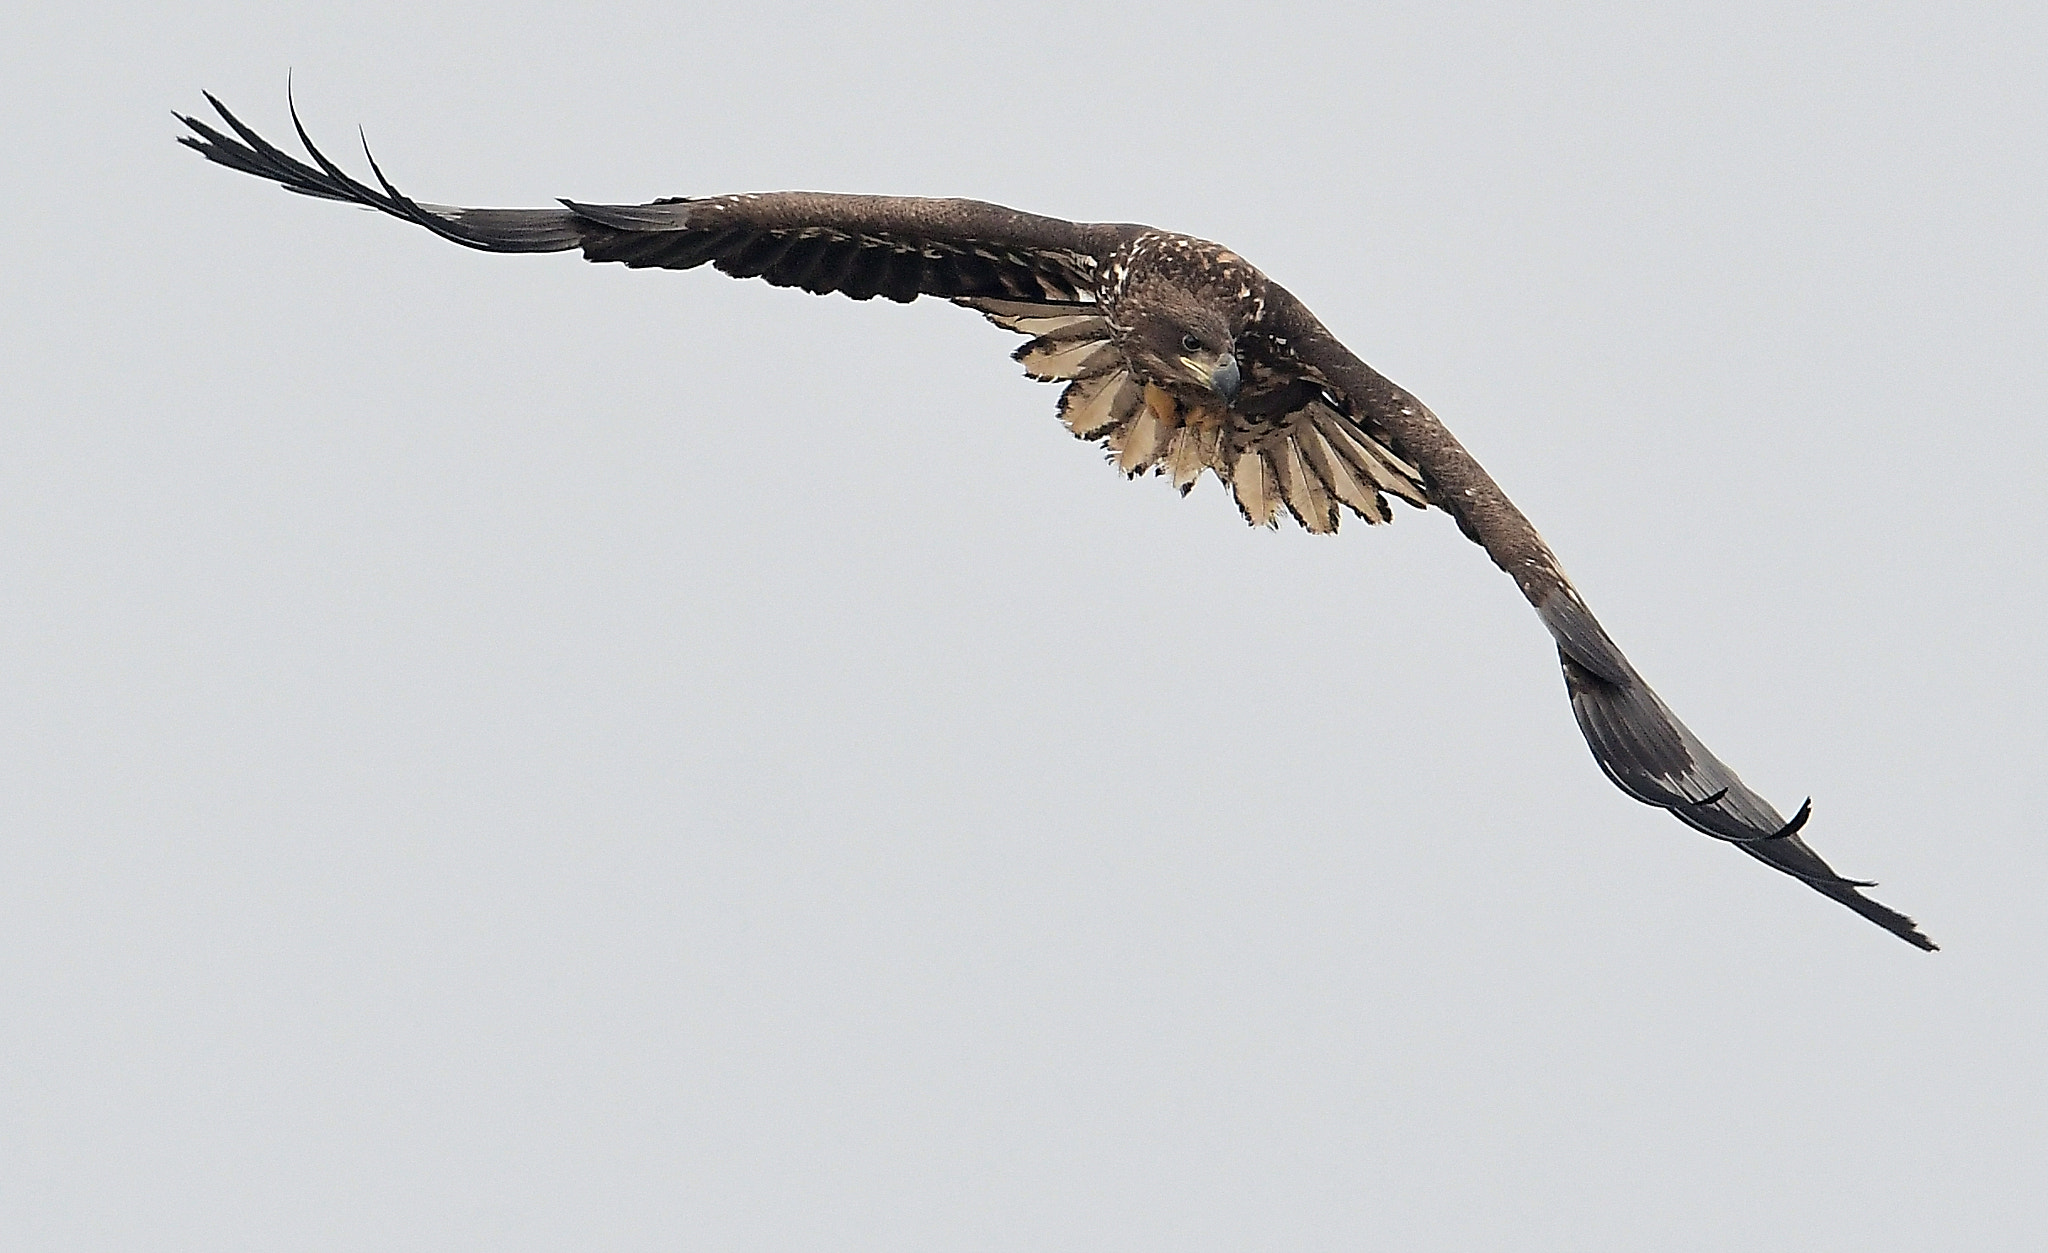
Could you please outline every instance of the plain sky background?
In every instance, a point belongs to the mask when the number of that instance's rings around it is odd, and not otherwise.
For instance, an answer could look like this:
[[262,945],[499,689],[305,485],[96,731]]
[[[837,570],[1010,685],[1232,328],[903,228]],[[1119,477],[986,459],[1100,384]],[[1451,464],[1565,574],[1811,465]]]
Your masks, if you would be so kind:
[[[0,526],[0,1222],[8,1249],[1433,1250],[2022,1250],[2048,1247],[2048,986],[2043,529],[2048,452],[2048,10],[2039,4],[1127,6],[540,5],[18,5],[0,23],[7,118]],[[516,205],[792,188],[972,196],[1075,218],[1144,221],[1224,241],[1294,290],[1365,358],[1427,400],[1538,523],[1635,663],[1715,751],[1787,811],[1813,795],[1812,844],[1946,946],[1930,956],[1610,787],[1572,724],[1550,643],[1509,582],[1434,513],[1326,538],[1248,531],[1221,490],[1122,482],[1006,358],[1015,339],[944,303],[854,305],[722,278],[470,253],[383,217],[286,195],[174,145],[207,88],[281,141],[288,67],[308,126],[351,163],[358,122],[399,184],[427,201]]]

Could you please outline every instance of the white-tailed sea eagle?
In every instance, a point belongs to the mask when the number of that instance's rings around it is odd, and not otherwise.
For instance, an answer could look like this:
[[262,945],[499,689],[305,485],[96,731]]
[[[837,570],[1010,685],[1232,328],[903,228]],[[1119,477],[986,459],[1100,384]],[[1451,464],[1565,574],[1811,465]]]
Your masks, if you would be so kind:
[[681,270],[709,263],[725,274],[858,299],[948,298],[1029,339],[1014,355],[1031,378],[1064,383],[1058,415],[1075,436],[1102,444],[1125,475],[1160,474],[1185,493],[1206,470],[1227,485],[1248,522],[1273,527],[1283,510],[1311,533],[1333,532],[1346,511],[1372,524],[1389,520],[1388,497],[1444,510],[1517,584],[1556,643],[1574,713],[1599,766],[1623,792],[1794,877],[1922,949],[1936,948],[1911,919],[1862,895],[1864,883],[1839,877],[1801,838],[1811,802],[1787,820],[1708,751],[1651,690],[1592,615],[1533,526],[1425,405],[1355,357],[1290,293],[1220,245],[1140,225],[1075,223],[969,200],[802,193],[741,194],[618,206],[563,201],[556,209],[473,209],[419,203],[400,193],[370,159],[376,188],[349,176],[311,143],[294,110],[291,117],[312,164],[277,149],[208,95],[232,136],[189,116],[181,141],[214,162],[273,181],[294,192],[372,207],[466,246],[490,252],[581,251],[588,260]]

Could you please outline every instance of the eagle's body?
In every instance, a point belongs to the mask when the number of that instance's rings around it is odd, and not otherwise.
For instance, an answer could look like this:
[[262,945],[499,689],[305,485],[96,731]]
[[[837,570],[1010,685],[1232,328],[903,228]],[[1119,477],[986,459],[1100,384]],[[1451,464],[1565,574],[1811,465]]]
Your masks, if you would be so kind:
[[499,210],[420,204],[399,193],[372,163],[381,191],[348,176],[299,133],[313,166],[275,148],[210,99],[236,138],[189,117],[185,142],[215,162],[275,181],[296,192],[364,205],[415,222],[456,243],[496,253],[581,250],[589,260],[682,270],[708,263],[728,274],[857,299],[942,297],[979,311],[1001,327],[1030,337],[1015,355],[1032,378],[1065,383],[1058,414],[1075,436],[1101,443],[1125,475],[1160,474],[1184,492],[1206,471],[1226,483],[1248,522],[1272,527],[1283,509],[1310,532],[1333,532],[1345,510],[1372,524],[1389,520],[1388,496],[1444,510],[1519,586],[1556,642],[1575,714],[1600,766],[1624,792],[1795,877],[1923,949],[1935,948],[1908,918],[1862,895],[1860,883],[1840,878],[1799,837],[1809,809],[1787,821],[1706,749],[1651,691],[1593,617],[1532,525],[1426,407],[1347,351],[1297,299],[1234,253],[1209,242],[1140,225],[1074,223],[974,201],[773,192],[609,207],[564,201],[559,209]]

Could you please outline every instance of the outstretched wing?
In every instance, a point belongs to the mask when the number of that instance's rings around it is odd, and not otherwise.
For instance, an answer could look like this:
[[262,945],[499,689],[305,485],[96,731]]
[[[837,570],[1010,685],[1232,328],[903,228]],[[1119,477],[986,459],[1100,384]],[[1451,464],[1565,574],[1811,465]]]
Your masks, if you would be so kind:
[[1058,415],[1076,437],[1099,443],[1128,478],[1150,473],[1167,477],[1185,495],[1207,470],[1231,489],[1243,516],[1253,525],[1276,526],[1282,507],[1313,534],[1335,532],[1343,508],[1372,524],[1389,520],[1388,494],[1421,508],[1427,503],[1419,471],[1395,453],[1359,420],[1346,401],[1323,386],[1254,358],[1237,404],[1229,409],[1191,405],[1161,389],[1139,383],[1113,339],[1108,320],[1094,304],[964,298],[959,303],[978,310],[999,326],[1032,337],[1013,354],[1033,380],[1068,382],[1059,402]]
[[399,192],[370,158],[375,188],[348,175],[311,142],[293,109],[292,121],[311,163],[286,153],[246,126],[209,93],[208,99],[232,135],[191,117],[179,117],[194,133],[180,140],[220,165],[271,180],[294,192],[366,206],[417,224],[455,243],[491,252],[550,252],[580,249],[588,260],[684,270],[708,263],[730,275],[864,300],[879,296],[906,302],[920,295],[1073,301],[1091,297],[1095,258],[1124,234],[1125,228],[1064,221],[970,200],[840,195],[801,192],[670,199],[629,206],[565,203],[557,209],[478,209],[419,203]]
[[1431,504],[1439,505],[1515,580],[1556,642],[1575,717],[1600,767],[1622,791],[1636,800],[1666,809],[1690,827],[1736,845],[1755,858],[1805,883],[1922,949],[1936,948],[1911,919],[1861,894],[1871,884],[1839,877],[1800,837],[1811,803],[1787,820],[1706,748],[1643,680],[1584,604],[1539,534],[1490,477],[1422,403],[1351,354],[1299,301],[1275,286],[1269,298],[1278,330],[1305,372],[1323,380],[1350,405],[1358,421],[1419,470]]

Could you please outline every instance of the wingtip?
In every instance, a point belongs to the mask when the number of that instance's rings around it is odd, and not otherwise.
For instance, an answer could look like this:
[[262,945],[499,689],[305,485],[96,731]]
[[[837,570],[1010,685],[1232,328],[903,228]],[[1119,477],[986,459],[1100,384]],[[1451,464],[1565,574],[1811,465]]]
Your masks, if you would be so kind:
[[1920,930],[1917,922],[1909,916],[1878,906],[1893,920],[1888,922],[1884,919],[1872,917],[1872,921],[1877,921],[1902,939],[1923,951],[1940,952],[1940,946]]
[[1729,843],[1926,951],[1937,949],[1910,918],[1860,894],[1875,883],[1842,877],[1799,837],[1814,813],[1810,796],[1789,820],[1747,786],[1697,739],[1616,652],[1612,669],[1623,681],[1617,682],[1590,667],[1613,644],[1577,599],[1557,593],[1539,610],[1556,641],[1574,713],[1602,772],[1629,797],[1666,810],[1689,827]]

